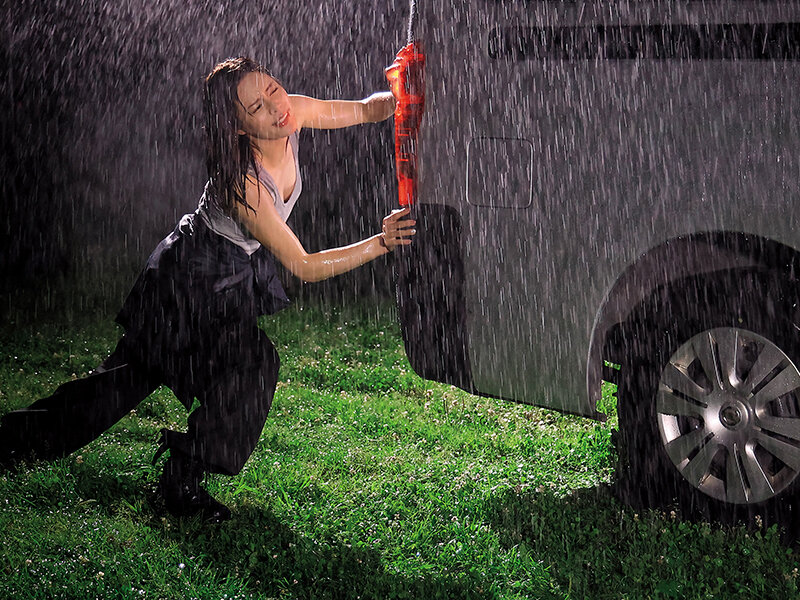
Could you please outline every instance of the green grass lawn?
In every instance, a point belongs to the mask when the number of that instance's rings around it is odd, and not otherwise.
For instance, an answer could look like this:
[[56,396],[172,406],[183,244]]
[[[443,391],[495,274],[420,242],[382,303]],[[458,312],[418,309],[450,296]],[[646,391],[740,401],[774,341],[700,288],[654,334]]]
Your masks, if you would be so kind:
[[[282,357],[281,378],[271,413],[254,454],[238,477],[211,476],[208,489],[233,509],[234,519],[216,527],[166,516],[153,495],[159,469],[150,465],[160,427],[185,428],[185,410],[167,389],[160,389],[103,437],[65,460],[24,466],[15,473],[0,472],[0,598],[713,598],[799,598],[797,553],[782,546],[774,529],[754,532],[685,521],[673,512],[636,512],[619,504],[608,491],[614,460],[609,425],[469,394],[418,378],[408,365],[391,305],[368,309],[291,308],[262,322]],[[28,404],[71,377],[84,375],[111,351],[120,333],[110,322],[91,323],[87,315],[82,323],[6,324],[0,334],[0,414]]]

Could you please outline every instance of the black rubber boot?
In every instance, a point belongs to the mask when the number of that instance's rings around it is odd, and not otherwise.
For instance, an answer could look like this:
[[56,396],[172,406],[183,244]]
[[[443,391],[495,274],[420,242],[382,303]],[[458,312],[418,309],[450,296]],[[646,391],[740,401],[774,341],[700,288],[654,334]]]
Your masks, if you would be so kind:
[[187,457],[172,449],[159,481],[158,490],[164,501],[166,508],[172,515],[177,517],[201,515],[206,522],[219,523],[231,518],[231,510],[211,496],[201,485],[204,473],[200,468]]

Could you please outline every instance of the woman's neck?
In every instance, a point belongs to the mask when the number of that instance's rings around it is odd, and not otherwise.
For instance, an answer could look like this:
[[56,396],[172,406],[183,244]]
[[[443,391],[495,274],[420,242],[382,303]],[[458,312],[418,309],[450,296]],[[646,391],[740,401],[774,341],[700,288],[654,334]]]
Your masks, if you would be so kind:
[[267,139],[255,140],[253,143],[257,160],[266,166],[279,166],[283,160],[289,143],[289,137],[284,138],[265,140]]

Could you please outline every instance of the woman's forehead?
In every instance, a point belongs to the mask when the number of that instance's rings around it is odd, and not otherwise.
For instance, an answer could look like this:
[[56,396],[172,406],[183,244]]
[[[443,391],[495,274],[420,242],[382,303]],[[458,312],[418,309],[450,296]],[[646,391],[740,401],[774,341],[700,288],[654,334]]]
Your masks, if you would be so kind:
[[240,100],[244,106],[248,106],[253,101],[257,99],[260,93],[269,85],[276,81],[266,73],[258,72],[249,72],[240,81],[237,87],[237,92]]

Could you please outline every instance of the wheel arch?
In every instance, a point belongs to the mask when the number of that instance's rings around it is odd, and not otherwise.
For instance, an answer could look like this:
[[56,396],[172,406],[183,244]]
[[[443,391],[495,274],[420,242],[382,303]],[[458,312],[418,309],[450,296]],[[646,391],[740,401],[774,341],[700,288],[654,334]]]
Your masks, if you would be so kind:
[[601,397],[601,380],[611,378],[613,372],[604,365],[606,360],[617,363],[621,362],[621,328],[633,311],[659,287],[688,277],[733,269],[771,270],[785,277],[787,281],[797,280],[800,275],[800,252],[785,244],[760,236],[735,232],[704,232],[671,239],[649,250],[624,270],[609,289],[596,314],[589,346],[586,377],[587,391],[591,403],[596,406]]

